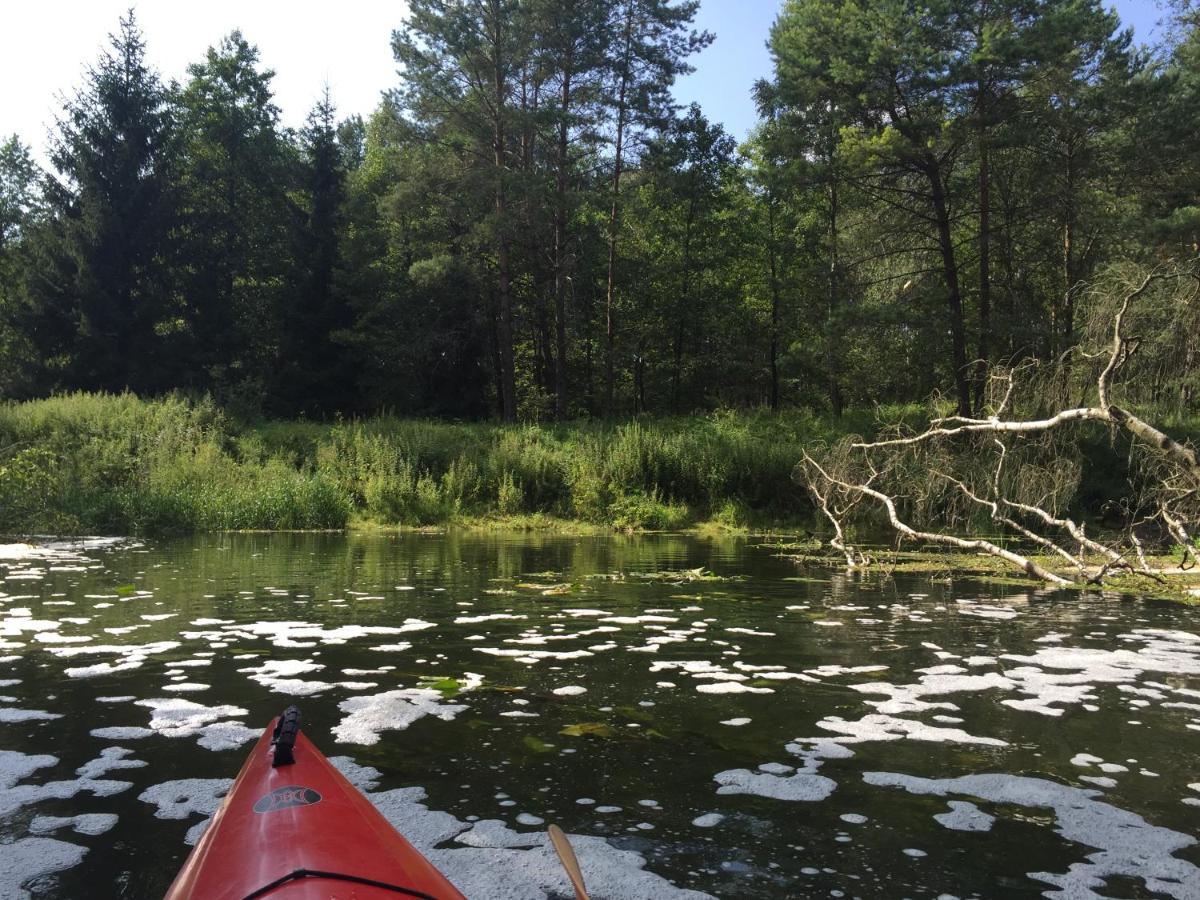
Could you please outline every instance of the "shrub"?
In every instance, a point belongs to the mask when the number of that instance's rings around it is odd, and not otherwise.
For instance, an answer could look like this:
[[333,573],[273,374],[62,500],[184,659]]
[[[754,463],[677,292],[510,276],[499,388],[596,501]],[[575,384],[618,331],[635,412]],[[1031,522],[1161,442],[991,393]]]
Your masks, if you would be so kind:
[[497,510],[503,515],[516,515],[524,510],[525,496],[522,487],[511,472],[505,471],[502,475],[498,486],[497,499]]
[[609,513],[613,525],[619,528],[643,528],[655,530],[674,530],[684,527],[690,521],[690,511],[686,505],[666,502],[656,492],[646,493],[636,492],[619,496],[610,506]]

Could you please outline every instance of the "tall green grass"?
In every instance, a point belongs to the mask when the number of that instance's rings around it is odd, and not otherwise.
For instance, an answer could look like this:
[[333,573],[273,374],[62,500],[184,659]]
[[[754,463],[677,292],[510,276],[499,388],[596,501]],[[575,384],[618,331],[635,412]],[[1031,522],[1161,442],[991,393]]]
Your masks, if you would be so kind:
[[238,453],[232,425],[211,403],[172,398],[145,402],[131,395],[74,394],[41,401],[0,405],[0,531],[14,533],[53,532],[141,533],[225,529],[336,528],[344,526],[352,512],[349,500],[334,482],[314,468],[277,455],[247,458]]
[[0,532],[89,531],[140,533],[225,529],[340,528],[355,518],[385,524],[430,525],[491,516],[545,515],[625,528],[674,529],[709,518],[733,527],[807,517],[809,502],[790,476],[804,444],[872,430],[873,415],[833,422],[799,411],[780,414],[753,412],[608,423],[586,422],[543,425],[462,424],[383,417],[343,423],[274,422],[246,425],[232,421],[210,402],[173,397],[144,401],[132,395],[73,394],[40,401],[0,404]]

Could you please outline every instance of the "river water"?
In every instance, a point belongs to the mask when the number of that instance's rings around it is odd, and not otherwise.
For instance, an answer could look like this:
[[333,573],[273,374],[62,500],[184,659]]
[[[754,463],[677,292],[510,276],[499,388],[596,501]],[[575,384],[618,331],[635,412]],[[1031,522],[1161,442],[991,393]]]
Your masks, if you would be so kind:
[[0,549],[0,897],[161,897],[262,727],[289,702],[301,705],[305,731],[469,897],[569,897],[568,883],[544,843],[544,824],[555,821],[571,834],[594,897],[1200,897],[1200,610],[1132,598],[1048,592],[963,578],[865,578],[799,564],[757,539],[712,540],[676,535],[581,537],[476,534],[326,535],[268,534]]

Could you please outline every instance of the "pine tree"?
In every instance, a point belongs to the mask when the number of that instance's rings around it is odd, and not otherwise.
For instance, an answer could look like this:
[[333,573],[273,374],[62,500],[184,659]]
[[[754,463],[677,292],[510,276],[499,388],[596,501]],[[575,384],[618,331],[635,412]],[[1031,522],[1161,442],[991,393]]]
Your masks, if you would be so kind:
[[48,328],[45,333],[59,338],[39,348],[44,356],[58,358],[64,369],[64,386],[97,390],[157,390],[162,388],[162,346],[156,331],[169,314],[171,298],[167,274],[168,240],[174,223],[170,187],[174,142],[167,95],[156,74],[146,64],[144,42],[131,12],[110,38],[110,47],[87,73],[85,86],[65,105],[51,149],[51,160],[58,177],[48,193],[50,210],[56,221],[46,254],[51,271],[36,281],[35,315],[59,322],[74,320],[78,332],[69,336],[60,328]]
[[511,160],[513,138],[520,133],[519,108],[515,95],[522,63],[521,53],[528,47],[528,18],[519,0],[466,0],[450,3],[439,0],[411,0],[406,25],[393,34],[393,53],[403,67],[404,85],[397,94],[406,109],[430,129],[432,138],[462,150],[490,198],[491,212],[484,229],[495,260],[497,373],[500,414],[505,421],[515,421],[518,409],[515,364],[515,318]]
[[42,219],[41,198],[41,174],[28,147],[15,134],[0,145],[0,399],[24,395],[28,389],[35,355],[24,326],[26,289],[25,280],[31,272],[28,262],[31,231],[36,231]]
[[328,88],[309,114],[300,135],[304,175],[300,194],[302,213],[296,251],[298,284],[281,319],[282,356],[277,391],[284,413],[323,416],[350,409],[353,402],[353,377],[345,347],[334,336],[352,323],[352,314],[338,285],[342,265],[341,242],[346,195],[344,154],[338,138],[334,107]]
[[297,166],[293,151],[278,129],[279,112],[271,92],[272,71],[259,68],[259,51],[236,30],[207,52],[204,61],[189,67],[189,80],[178,94],[183,145],[180,185],[182,209],[182,276],[191,344],[189,383],[254,406],[272,380],[278,351],[279,320],[286,295],[295,284],[293,238],[299,214],[289,196]]
[[608,416],[615,413],[615,353],[618,247],[621,224],[622,180],[631,146],[635,147],[646,135],[661,132],[667,125],[674,107],[670,92],[676,76],[692,71],[686,59],[713,41],[711,33],[693,31],[690,27],[699,8],[699,0],[685,0],[677,4],[669,0],[618,0],[612,7],[612,20],[608,31],[616,38],[610,51],[609,94],[613,131],[610,200],[608,215],[608,250],[605,307],[605,411]]

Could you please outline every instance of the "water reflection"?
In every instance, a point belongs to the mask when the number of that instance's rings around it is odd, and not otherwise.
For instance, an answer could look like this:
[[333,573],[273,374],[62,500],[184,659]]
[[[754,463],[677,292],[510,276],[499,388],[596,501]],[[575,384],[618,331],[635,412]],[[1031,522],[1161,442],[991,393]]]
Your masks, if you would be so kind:
[[309,733],[408,835],[472,895],[545,896],[568,888],[544,841],[544,822],[557,821],[576,836],[597,897],[669,896],[675,890],[744,897],[840,892],[847,896],[1086,896],[1152,892],[1179,898],[1197,897],[1195,826],[1200,789],[1193,764],[1200,739],[1200,640],[1192,609],[1109,596],[1084,597],[967,580],[881,579],[803,568],[754,541],[669,535],[593,537],[452,533],[387,535],[230,535],[167,543],[5,548],[0,559],[0,809],[1,895],[85,896],[99,882],[125,897],[159,896],[219,801],[249,742],[277,709],[299,697]]

